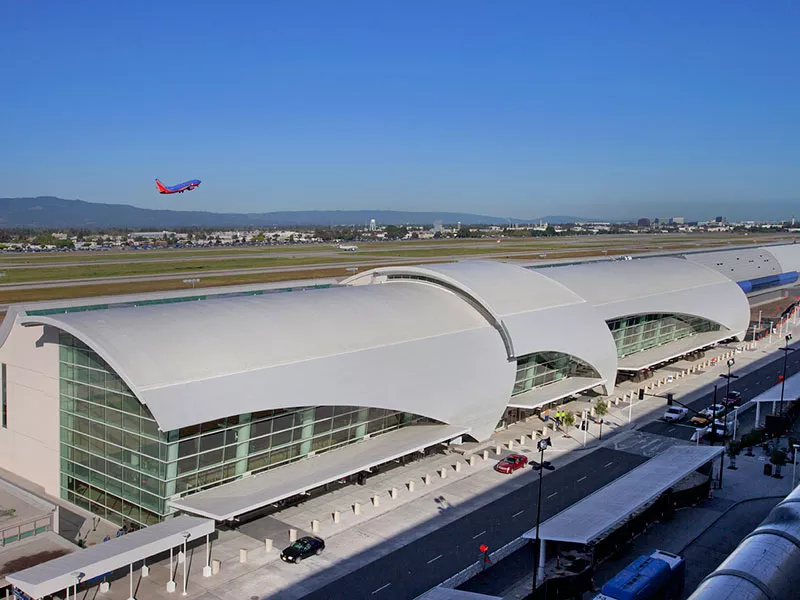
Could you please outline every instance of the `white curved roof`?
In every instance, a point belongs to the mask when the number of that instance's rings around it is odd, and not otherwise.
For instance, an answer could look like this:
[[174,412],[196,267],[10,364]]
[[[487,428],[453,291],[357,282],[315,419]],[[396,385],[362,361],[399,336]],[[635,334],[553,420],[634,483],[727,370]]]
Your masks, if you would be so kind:
[[[424,284],[442,285],[479,304],[482,310],[489,314],[505,339],[509,358],[516,358],[537,352],[548,351],[559,352],[580,358],[593,367],[604,381],[613,383],[616,376],[616,346],[604,321],[593,307],[572,290],[542,273],[507,263],[487,261],[462,261],[457,263],[404,267],[381,267],[354,276],[342,283],[357,286],[382,283],[393,285],[406,279],[392,279],[392,277],[415,277]],[[570,335],[574,331],[579,331],[581,335]]]
[[604,321],[633,314],[668,313],[698,316],[720,324],[735,336],[743,335],[749,324],[750,309],[746,295],[736,283],[713,269],[679,258],[646,258],[627,261],[614,261],[549,268],[542,271],[583,297],[597,309]]
[[[453,294],[430,286],[402,283],[390,286],[346,287],[290,293],[19,318],[21,323],[50,325],[75,335],[102,356],[153,414],[162,430],[170,430],[231,415],[267,409],[314,405],[348,405],[380,407],[411,412],[451,424],[467,425],[483,430],[489,422],[493,427],[505,407],[514,382],[513,367],[506,359],[501,340],[481,315]],[[408,380],[397,381],[397,373],[408,373]]]
[[703,265],[716,271],[735,281],[741,281],[783,273],[782,265],[771,252],[772,247],[761,247],[757,246],[710,252],[701,252],[683,255],[687,261]]
[[777,259],[781,266],[781,272],[800,271],[800,244],[786,244],[777,246],[768,246],[763,248]]

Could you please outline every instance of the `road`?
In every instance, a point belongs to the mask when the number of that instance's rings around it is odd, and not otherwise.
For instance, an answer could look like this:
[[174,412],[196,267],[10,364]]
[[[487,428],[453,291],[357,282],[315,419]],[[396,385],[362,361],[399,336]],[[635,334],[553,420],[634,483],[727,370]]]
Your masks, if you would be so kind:
[[[748,401],[764,392],[778,383],[778,377],[783,371],[784,358],[781,356],[756,370],[731,381],[730,389],[741,392],[743,401]],[[696,429],[685,423],[668,423],[658,420],[641,427],[637,431],[681,439],[689,440]],[[787,377],[796,374],[800,369],[800,351],[796,351],[789,354],[786,373]],[[713,392],[685,405],[694,411],[700,411],[713,403],[714,395]],[[740,417],[740,431],[747,431],[753,427],[754,421],[755,409],[753,408]],[[718,400],[724,397],[726,380],[720,377],[717,395]],[[762,408],[762,415],[771,410],[771,406]],[[800,348],[800,343],[789,347],[796,350]],[[731,372],[736,375],[735,367]],[[786,398],[785,402],[795,399]]]
[[[377,600],[407,600],[424,592],[480,559],[479,545],[485,544],[494,551],[535,526],[539,474],[528,468],[525,473],[511,476],[527,477],[530,481],[527,485],[371,563],[305,596],[311,600],[329,600],[333,598],[367,598]],[[543,478],[543,499],[541,515],[543,521],[611,482],[646,461],[645,457],[604,448],[600,448],[569,464],[566,468],[547,473]]]

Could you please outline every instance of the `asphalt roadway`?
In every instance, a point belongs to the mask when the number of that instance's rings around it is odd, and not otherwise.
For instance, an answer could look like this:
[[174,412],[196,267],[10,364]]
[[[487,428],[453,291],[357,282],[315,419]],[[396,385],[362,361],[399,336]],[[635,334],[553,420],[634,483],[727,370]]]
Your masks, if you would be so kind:
[[[423,593],[481,558],[479,546],[485,544],[493,551],[512,541],[535,526],[539,475],[531,468],[508,477],[525,477],[530,480],[527,485],[482,507],[463,517],[305,596],[312,600],[330,600],[334,598],[367,598],[377,600],[407,600]],[[542,522],[618,478],[646,461],[646,457],[604,448],[600,448],[562,468],[543,475],[543,485],[541,518]]]
[[[742,395],[742,402],[748,401],[778,384],[778,377],[783,371],[784,358],[782,356],[758,369],[736,379],[731,379],[730,391],[739,391]],[[638,429],[638,431],[686,440],[690,440],[695,428],[687,424],[693,413],[691,411],[700,411],[713,403],[714,397],[713,391],[708,394],[686,405],[690,410],[690,415],[681,423],[668,423],[661,420],[652,422]],[[800,345],[790,346],[795,352],[790,352],[787,361],[786,374],[787,378],[800,370]],[[754,423],[755,408],[751,408],[745,417],[740,417],[740,428],[744,431],[751,429]],[[720,376],[717,393],[717,400],[721,401],[726,392],[726,381]],[[735,366],[730,372],[735,375]],[[786,403],[794,398],[786,398]],[[681,398],[674,398],[679,403]]]

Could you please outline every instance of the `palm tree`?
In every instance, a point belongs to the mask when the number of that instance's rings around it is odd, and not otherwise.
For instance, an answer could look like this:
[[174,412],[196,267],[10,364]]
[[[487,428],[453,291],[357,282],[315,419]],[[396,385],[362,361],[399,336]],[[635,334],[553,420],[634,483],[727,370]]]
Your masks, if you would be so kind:
[[607,414],[608,410],[608,406],[606,402],[602,400],[598,400],[595,405],[595,409],[596,413],[600,418],[600,426],[599,439],[602,439],[602,426],[604,421],[603,417]]

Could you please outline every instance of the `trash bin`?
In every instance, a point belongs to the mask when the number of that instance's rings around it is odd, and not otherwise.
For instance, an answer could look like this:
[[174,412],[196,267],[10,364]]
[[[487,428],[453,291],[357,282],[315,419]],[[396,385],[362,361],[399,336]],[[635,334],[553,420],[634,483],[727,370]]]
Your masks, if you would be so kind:
[[770,463],[765,463],[764,466],[763,470],[763,474],[767,476],[771,476],[773,471],[773,465]]

